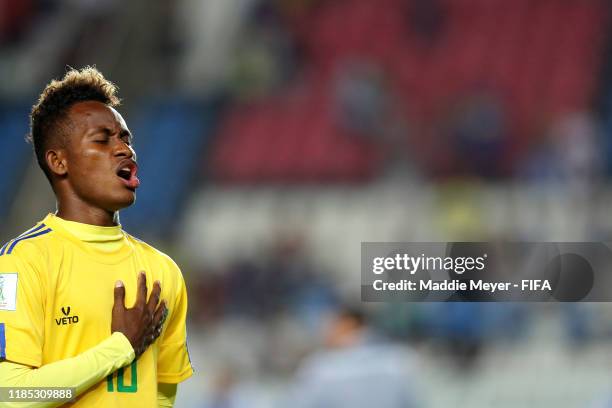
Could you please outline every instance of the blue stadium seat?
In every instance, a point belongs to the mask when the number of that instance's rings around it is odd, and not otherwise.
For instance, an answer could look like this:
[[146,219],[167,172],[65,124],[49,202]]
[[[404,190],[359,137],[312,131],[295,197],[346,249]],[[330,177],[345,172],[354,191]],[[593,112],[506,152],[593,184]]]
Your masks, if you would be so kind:
[[0,137],[0,162],[2,165],[2,176],[0,179],[0,219],[7,217],[16,193],[20,185],[31,156],[31,146],[25,142],[25,138],[29,130],[28,116],[29,112],[29,106],[20,104],[10,104],[0,102],[0,127],[2,134]]
[[182,206],[198,177],[200,167],[198,163],[204,155],[204,149],[215,125],[217,113],[215,101],[210,103],[179,98],[173,99],[167,97],[161,100],[144,104],[134,116],[125,118],[134,136],[134,147],[138,155],[140,186],[137,192],[137,203],[121,213],[122,223],[126,230],[135,235],[150,238],[167,238],[179,219]]

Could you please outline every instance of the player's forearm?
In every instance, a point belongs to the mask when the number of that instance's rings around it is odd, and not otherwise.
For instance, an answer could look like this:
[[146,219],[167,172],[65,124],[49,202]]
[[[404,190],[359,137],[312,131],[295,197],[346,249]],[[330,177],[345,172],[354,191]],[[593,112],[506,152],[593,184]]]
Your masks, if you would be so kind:
[[172,408],[174,405],[177,389],[177,384],[159,383],[158,386],[158,391],[157,395],[158,405],[159,408]]
[[[131,362],[134,358],[134,351],[128,340],[123,334],[116,332],[110,337],[96,346],[77,356],[45,365],[36,369],[7,361],[0,363],[0,384],[6,387],[66,387],[75,388],[77,397],[93,385],[101,381],[108,375]],[[47,408],[56,407],[62,404],[61,402],[29,402],[5,403],[0,401],[0,407],[18,407]]]

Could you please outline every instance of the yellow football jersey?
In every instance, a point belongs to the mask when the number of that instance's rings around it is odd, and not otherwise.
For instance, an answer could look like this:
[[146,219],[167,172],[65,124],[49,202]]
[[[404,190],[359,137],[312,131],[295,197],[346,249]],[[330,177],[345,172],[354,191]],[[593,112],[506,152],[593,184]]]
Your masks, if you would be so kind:
[[86,407],[152,407],[157,405],[157,383],[178,383],[191,376],[193,372],[187,351],[186,340],[187,293],[181,271],[170,257],[124,232],[120,227],[102,227],[71,222],[50,214],[32,229],[0,247],[0,359],[37,367],[75,356],[95,346],[111,335],[111,314],[114,301],[114,288],[116,280],[123,280],[126,291],[126,307],[132,307],[135,301],[138,271],[145,271],[149,294],[155,279],[161,282],[161,299],[165,299],[169,313],[161,335],[141,356],[130,365],[119,370],[84,393],[73,403],[65,406]]

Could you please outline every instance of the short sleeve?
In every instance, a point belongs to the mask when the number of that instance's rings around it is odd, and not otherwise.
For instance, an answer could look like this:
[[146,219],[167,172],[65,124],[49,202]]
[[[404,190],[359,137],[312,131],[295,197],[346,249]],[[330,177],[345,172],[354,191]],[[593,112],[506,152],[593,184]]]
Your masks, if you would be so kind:
[[40,367],[42,363],[42,351],[44,336],[44,304],[42,283],[36,270],[27,260],[22,253],[13,250],[13,253],[0,256],[0,360],[6,360],[34,367]]
[[163,383],[178,383],[183,381],[192,375],[193,371],[188,353],[186,339],[187,292],[183,278],[179,270],[177,270],[178,278],[178,282],[174,304],[169,306],[169,314],[166,328],[161,340],[158,358],[158,382]]

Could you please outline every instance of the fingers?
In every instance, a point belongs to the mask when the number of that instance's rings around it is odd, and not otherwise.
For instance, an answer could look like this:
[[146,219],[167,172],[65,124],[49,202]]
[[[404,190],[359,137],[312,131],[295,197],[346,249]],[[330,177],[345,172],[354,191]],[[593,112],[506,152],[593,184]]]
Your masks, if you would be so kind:
[[144,272],[139,272],[137,280],[136,297],[136,301],[133,307],[129,309],[125,307],[125,286],[122,281],[117,281],[115,286],[114,293],[113,318],[111,324],[111,332],[119,331],[125,334],[128,338],[134,349],[137,356],[141,355],[145,350],[158,339],[163,330],[163,325],[168,313],[165,301],[161,299],[161,283],[155,280],[147,300],[147,290],[146,277]]
[[163,299],[160,304],[155,313],[151,327],[154,328],[150,334],[151,344],[158,337],[160,336],[163,328],[163,325],[166,319],[168,312],[166,305]]
[[113,308],[117,308],[119,307],[123,309],[125,309],[125,287],[122,281],[117,281],[115,285],[114,292],[114,303]]
[[144,335],[142,349],[142,353],[159,338],[163,330],[163,325],[165,321],[168,314],[168,310],[163,299],[155,312],[153,321],[149,325]]
[[166,320],[169,312],[169,310],[166,305],[165,300],[164,302],[164,309],[162,318],[161,322],[162,326],[164,322],[165,323]]
[[141,271],[138,276],[137,289],[137,293],[136,304],[134,305],[141,305],[143,308],[146,303],[147,294],[146,277],[145,272]]
[[152,323],[152,326],[156,327],[162,325],[163,325],[164,321],[165,321],[165,317],[167,314],[167,309],[166,305],[165,300],[162,300],[160,304],[157,308],[154,315]]
[[153,315],[158,304],[160,299],[161,290],[161,286],[159,281],[155,281],[147,306],[147,308],[150,314]]

